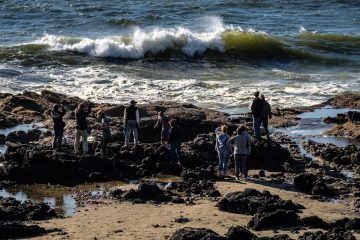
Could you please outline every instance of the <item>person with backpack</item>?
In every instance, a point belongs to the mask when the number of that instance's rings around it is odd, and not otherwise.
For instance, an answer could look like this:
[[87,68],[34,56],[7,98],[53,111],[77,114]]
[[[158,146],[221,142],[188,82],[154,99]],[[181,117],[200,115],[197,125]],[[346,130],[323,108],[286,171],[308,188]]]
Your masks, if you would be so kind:
[[215,129],[216,139],[215,150],[217,151],[219,159],[218,170],[218,175],[223,177],[226,173],[229,159],[232,152],[230,142],[229,143],[230,137],[227,132],[228,132],[228,128],[226,125],[222,125],[222,126]]
[[247,132],[246,127],[245,125],[241,125],[237,130],[236,132],[236,136],[234,136],[230,139],[230,143],[234,146],[234,150],[235,170],[235,176],[238,181],[240,176],[241,176],[246,180],[248,177],[247,160],[250,155],[251,151],[251,138]]

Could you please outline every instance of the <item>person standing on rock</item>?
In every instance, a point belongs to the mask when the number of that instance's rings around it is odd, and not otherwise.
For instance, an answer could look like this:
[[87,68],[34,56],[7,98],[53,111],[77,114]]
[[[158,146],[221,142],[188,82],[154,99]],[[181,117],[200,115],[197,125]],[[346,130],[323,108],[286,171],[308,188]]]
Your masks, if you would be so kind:
[[173,119],[169,122],[171,129],[170,127],[170,132],[168,142],[170,145],[170,149],[172,160],[178,162],[180,165],[181,155],[181,142],[182,144],[181,130],[178,124],[177,120]]
[[215,150],[217,151],[219,159],[218,172],[219,176],[224,176],[226,173],[229,159],[232,152],[230,142],[229,143],[230,137],[227,132],[228,132],[228,128],[226,125],[222,125],[222,126],[215,129],[216,139]]
[[51,116],[53,120],[54,136],[52,148],[55,149],[61,150],[63,138],[64,129],[65,127],[65,123],[63,120],[63,118],[66,113],[66,112],[65,108],[60,105],[56,104],[52,107],[51,114]]
[[79,154],[80,138],[82,141],[83,154],[87,154],[88,152],[88,140],[87,142],[88,134],[87,117],[90,115],[91,111],[91,107],[90,107],[88,102],[83,102],[78,105],[78,106],[75,111],[76,127],[76,132],[74,146],[75,154]]
[[101,126],[100,128],[102,131],[101,146],[104,154],[106,154],[108,145],[109,142],[111,137],[110,124],[110,120],[106,115],[104,112],[100,112],[99,115],[99,116],[101,120]]
[[162,146],[166,146],[166,144],[169,138],[170,128],[171,128],[169,122],[169,118],[165,115],[164,111],[160,111],[162,112],[159,112],[158,119],[156,124],[154,127],[154,129],[158,128],[161,124],[162,129],[161,132],[161,144]]
[[265,132],[267,136],[267,139],[270,140],[269,132],[268,127],[268,120],[272,118],[271,107],[269,103],[265,100],[265,97],[262,93],[261,95],[261,99],[263,103],[263,107],[261,113],[261,122],[263,125]]
[[253,119],[253,125],[255,138],[260,139],[261,137],[260,132],[261,118],[261,114],[263,107],[263,101],[259,98],[260,92],[258,91],[257,90],[254,94],[255,97],[252,103],[251,107],[251,111]]
[[140,122],[139,114],[139,110],[136,106],[137,101],[136,103],[135,99],[130,101],[130,106],[126,107],[124,113],[124,120],[125,140],[125,146],[128,147],[129,145],[131,133],[133,134],[134,140],[134,144],[135,148],[138,147],[138,138]]
[[241,125],[236,132],[238,134],[230,139],[230,143],[234,146],[234,150],[235,170],[235,176],[238,181],[241,173],[241,176],[246,180],[248,176],[247,163],[247,159],[249,155],[250,157],[251,147],[251,139],[248,133],[247,132],[246,127],[245,125]]

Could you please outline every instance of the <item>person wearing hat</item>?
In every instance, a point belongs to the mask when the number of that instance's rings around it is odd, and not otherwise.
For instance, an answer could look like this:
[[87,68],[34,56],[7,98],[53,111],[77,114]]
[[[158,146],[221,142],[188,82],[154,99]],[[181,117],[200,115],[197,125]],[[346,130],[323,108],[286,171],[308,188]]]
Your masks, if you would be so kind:
[[136,103],[135,99],[130,101],[130,106],[126,107],[124,113],[124,119],[125,139],[125,146],[127,147],[129,146],[130,136],[132,132],[134,139],[134,146],[137,147],[138,145],[138,135],[139,131],[138,131],[140,124],[139,114],[139,110],[136,106],[137,101]]

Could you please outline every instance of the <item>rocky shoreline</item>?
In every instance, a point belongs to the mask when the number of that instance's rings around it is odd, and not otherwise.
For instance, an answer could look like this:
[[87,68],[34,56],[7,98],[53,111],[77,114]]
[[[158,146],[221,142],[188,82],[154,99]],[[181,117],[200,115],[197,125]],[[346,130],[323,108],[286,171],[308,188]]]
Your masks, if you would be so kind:
[[[110,189],[100,197],[106,201],[129,202],[144,204],[176,204],[190,206],[202,199],[217,203],[220,211],[227,211],[234,214],[253,215],[252,219],[242,227],[233,226],[226,235],[222,236],[211,230],[191,228],[178,229],[170,239],[241,239],[270,239],[294,239],[288,236],[275,235],[264,238],[256,236],[244,227],[257,231],[261,230],[290,228],[303,229],[309,228],[326,230],[326,232],[304,232],[298,239],[336,239],[341,236],[345,239],[355,239],[353,234],[358,231],[359,219],[349,220],[343,218],[330,224],[319,217],[300,218],[298,212],[301,206],[281,199],[268,192],[259,192],[255,190],[246,190],[242,192],[229,192],[224,196],[215,186],[225,180],[216,178],[217,155],[214,150],[215,137],[213,130],[221,124],[227,124],[232,132],[239,123],[246,123],[251,131],[251,119],[247,117],[234,118],[224,113],[197,107],[190,104],[181,104],[166,102],[156,102],[139,106],[141,121],[140,125],[141,143],[137,149],[123,147],[122,134],[121,130],[124,105],[92,103],[93,112],[89,119],[89,126],[97,126],[97,113],[103,111],[112,118],[111,129],[113,134],[108,153],[104,154],[96,140],[99,130],[95,127],[90,130],[95,140],[90,143],[92,154],[88,156],[78,156],[73,154],[72,144],[74,133],[73,115],[69,114],[66,127],[67,143],[61,152],[51,150],[51,131],[44,129],[32,129],[28,131],[16,131],[0,135],[0,144],[7,144],[6,154],[0,155],[0,188],[18,184],[58,184],[70,186],[88,182],[95,182],[140,180],[159,175],[169,175],[178,176],[179,180],[166,187],[145,181],[139,184],[136,191],[122,188]],[[350,205],[353,213],[360,213],[360,178],[347,178],[341,171],[352,171],[355,175],[360,172],[360,147],[350,145],[345,147],[308,141],[299,146],[284,133],[273,133],[271,142],[263,139],[253,141],[249,164],[249,168],[257,171],[251,175],[253,182],[262,185],[277,186],[288,191],[301,192],[314,201],[328,202],[337,199]],[[6,129],[23,124],[39,124],[50,129],[51,123],[44,113],[52,104],[64,99],[72,112],[82,100],[43,90],[41,95],[30,92],[16,95],[0,94],[0,129]],[[183,156],[181,165],[171,162],[169,150],[160,146],[159,140],[160,132],[154,128],[157,112],[165,109],[169,117],[178,119],[184,131]],[[336,108],[360,109],[360,94],[345,93],[316,106],[273,110],[272,127],[292,126],[298,124],[300,113],[310,112],[325,106],[332,106]],[[52,228],[30,230],[37,225],[24,225],[24,221],[44,220],[34,219],[14,218],[0,222],[1,238],[11,238],[50,234],[55,236],[68,233]],[[356,111],[349,111],[340,116],[324,118],[324,122],[337,123],[327,133],[336,136],[358,139],[360,130]],[[0,199],[0,216],[8,204],[15,199]],[[13,235],[16,228],[23,229],[23,235]],[[304,149],[311,157],[300,153],[300,148]],[[234,181],[231,177],[224,181]],[[12,207],[15,213],[20,211]],[[257,207],[261,203],[262,210]]]

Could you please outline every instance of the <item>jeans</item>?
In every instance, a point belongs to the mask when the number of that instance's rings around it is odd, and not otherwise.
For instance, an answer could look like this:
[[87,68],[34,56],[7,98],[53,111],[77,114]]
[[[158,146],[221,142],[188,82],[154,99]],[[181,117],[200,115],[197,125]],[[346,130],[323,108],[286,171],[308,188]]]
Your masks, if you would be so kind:
[[62,145],[63,135],[64,129],[54,129],[54,133],[53,146],[52,144],[54,150],[56,148],[60,149]]
[[180,161],[181,153],[181,142],[179,141],[174,141],[176,142],[171,142],[170,145],[170,151],[172,160],[175,161],[179,162]]
[[238,177],[239,177],[240,173],[241,172],[245,178],[248,177],[247,162],[247,155],[243,155],[235,154],[235,158],[234,156],[235,162],[235,176]]
[[229,154],[224,154],[218,153],[219,157],[219,170],[217,170],[221,173],[225,173],[227,171],[227,167],[230,156]]
[[82,140],[82,144],[83,152],[85,155],[88,151],[88,144],[87,140],[88,134],[87,130],[76,130],[75,141],[74,146],[75,154],[79,153],[80,139],[81,138]]
[[261,121],[260,117],[253,117],[253,122],[254,134],[256,138],[260,138],[261,134],[260,136],[260,129]]
[[267,138],[271,138],[269,137],[268,122],[268,118],[261,118],[261,122],[263,125],[265,132],[267,136]]
[[133,133],[134,140],[134,144],[137,145],[138,145],[138,128],[136,120],[128,120],[126,124],[125,135],[125,141],[126,145],[128,145],[130,140],[131,133]]

